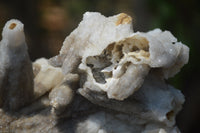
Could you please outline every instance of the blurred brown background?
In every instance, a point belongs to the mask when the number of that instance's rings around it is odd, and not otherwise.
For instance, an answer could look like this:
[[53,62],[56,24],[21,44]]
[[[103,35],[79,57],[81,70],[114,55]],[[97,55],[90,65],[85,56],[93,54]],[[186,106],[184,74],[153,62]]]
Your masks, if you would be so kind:
[[69,35],[72,30],[77,27],[78,23],[81,21],[83,13],[86,11],[95,11],[100,12],[106,16],[117,14],[123,12],[128,14],[133,17],[134,22],[134,31],[147,31],[158,27],[164,30],[169,30],[181,41],[190,47],[190,61],[177,76],[167,81],[176,87],[182,90],[186,98],[183,110],[179,114],[177,118],[177,125],[183,133],[191,133],[198,132],[198,121],[200,118],[200,85],[199,87],[200,80],[199,76],[200,62],[200,54],[198,54],[200,49],[200,8],[197,0],[0,0],[0,33],[4,25],[9,19],[14,18],[21,20],[25,26],[25,30],[26,38],[29,49],[30,56],[33,62],[36,58],[44,57],[48,58],[57,55],[66,36]]

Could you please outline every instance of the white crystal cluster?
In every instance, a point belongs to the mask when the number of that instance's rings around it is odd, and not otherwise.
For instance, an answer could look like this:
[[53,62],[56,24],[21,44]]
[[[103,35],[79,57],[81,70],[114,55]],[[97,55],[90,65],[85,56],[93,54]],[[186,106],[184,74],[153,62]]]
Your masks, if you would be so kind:
[[152,69],[159,69],[160,77],[166,79],[175,75],[179,71],[182,66],[188,62],[188,58],[189,48],[180,42],[168,31],[162,31],[158,29],[145,33],[138,32],[134,33],[132,29],[132,21],[131,17],[123,13],[112,17],[106,17],[98,13],[92,13],[88,12],[85,13],[82,21],[79,25],[65,40],[62,48],[60,52],[65,58],[62,66],[64,73],[74,72],[72,71],[81,63],[78,68],[86,73],[87,79],[82,88],[86,88],[97,91],[103,91],[107,93],[108,97],[119,100],[123,100],[131,95],[142,86],[145,78]]
[[184,102],[184,97],[181,92],[165,82],[165,80],[177,74],[184,65],[188,62],[189,56],[189,48],[180,42],[168,31],[162,31],[158,29],[153,30],[146,33],[140,32],[134,32],[132,26],[132,18],[126,14],[122,13],[111,17],[106,17],[96,12],[86,12],[78,27],[66,38],[60,51],[59,55],[49,59],[42,58],[35,61],[32,67],[28,57],[22,23],[16,20],[9,21],[4,27],[2,39],[0,46],[0,109],[0,131],[21,133],[22,132],[51,132],[58,133],[62,132],[85,133],[181,133],[176,126],[175,117],[181,109]]
[[[172,77],[179,72],[183,65],[188,62],[189,54],[189,48],[180,42],[168,31],[162,31],[158,29],[145,33],[141,32],[133,32],[132,27],[132,21],[131,17],[123,13],[110,17],[106,17],[98,13],[90,12],[86,12],[81,23],[79,25],[65,40],[59,55],[50,60],[51,63],[56,66],[61,66],[64,73],[77,73],[77,69],[81,77],[80,88],[78,92],[94,104],[113,110],[134,116],[131,120],[136,122],[132,126],[137,125],[138,130],[126,128],[126,123],[120,124],[120,129],[115,130],[111,127],[115,125],[106,124],[106,119],[110,119],[112,118],[99,119],[99,116],[92,116],[80,124],[80,132],[85,129],[85,132],[140,132],[149,133],[166,132],[175,133],[180,131],[174,126],[175,122],[175,117],[184,102],[184,97],[180,91],[165,83],[165,79]],[[120,120],[117,122],[112,122],[115,124],[122,121]],[[109,129],[108,129],[102,125],[107,125]],[[98,127],[91,128],[96,125]]]

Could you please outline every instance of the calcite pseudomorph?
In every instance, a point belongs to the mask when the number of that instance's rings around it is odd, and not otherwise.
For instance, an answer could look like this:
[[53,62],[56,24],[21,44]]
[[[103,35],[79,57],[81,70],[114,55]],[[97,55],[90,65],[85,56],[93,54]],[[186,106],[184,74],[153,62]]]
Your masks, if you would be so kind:
[[120,14],[115,16],[106,18],[98,13],[92,13],[86,12],[84,16],[83,20],[80,24],[65,40],[60,52],[60,56],[65,56],[62,67],[64,73],[73,72],[73,68],[75,71],[80,63],[79,69],[87,73],[87,81],[84,83],[83,88],[88,88],[92,90],[107,92],[108,97],[119,100],[123,100],[131,95],[140,88],[143,83],[145,78],[151,69],[160,69],[160,77],[166,79],[175,75],[179,71],[182,66],[188,62],[188,47],[177,41],[177,39],[168,31],[163,32],[159,29],[156,29],[147,33],[133,32],[130,16],[124,14]]
[[[184,97],[181,92],[165,82],[165,80],[173,76],[179,72],[183,65],[187,63],[189,58],[189,48],[180,42],[168,31],[162,31],[158,29],[153,30],[146,33],[142,32],[134,32],[132,26],[132,18],[126,14],[122,13],[111,17],[107,17],[95,12],[86,12],[82,20],[79,25],[65,40],[59,54],[51,59],[38,59],[33,63],[34,83],[34,88],[32,92],[33,99],[29,105],[25,107],[21,106],[17,112],[10,109],[10,113],[8,116],[5,110],[0,111],[0,125],[8,127],[16,132],[58,132],[95,133],[108,133],[112,132],[117,133],[125,132],[130,133],[180,133],[179,129],[175,126],[175,116],[181,109],[184,102]],[[12,77],[16,81],[20,77]],[[5,39],[7,35],[3,35],[3,41]],[[0,95],[0,105],[2,96]],[[26,116],[22,118],[21,114]],[[7,130],[5,127],[1,130]],[[5,119],[9,119],[6,123]],[[8,97],[7,101],[11,100]]]
[[17,110],[25,105],[30,103],[33,98],[33,75],[32,64],[29,58],[29,56],[27,50],[27,46],[25,41],[25,37],[23,29],[23,25],[20,21],[16,20],[11,20],[9,21],[8,21],[3,29],[2,35],[2,39],[0,43],[0,107],[1,107],[7,110]]

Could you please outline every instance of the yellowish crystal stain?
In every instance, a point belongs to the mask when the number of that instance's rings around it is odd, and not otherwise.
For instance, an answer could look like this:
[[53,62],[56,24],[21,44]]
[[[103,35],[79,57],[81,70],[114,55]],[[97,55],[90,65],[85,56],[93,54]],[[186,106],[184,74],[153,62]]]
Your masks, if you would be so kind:
[[116,26],[117,26],[121,24],[130,24],[132,22],[132,18],[126,14],[125,13],[121,13],[121,15],[120,13],[116,22]]
[[11,29],[11,30],[15,28],[17,25],[16,23],[12,23],[11,25],[10,23],[9,29]]

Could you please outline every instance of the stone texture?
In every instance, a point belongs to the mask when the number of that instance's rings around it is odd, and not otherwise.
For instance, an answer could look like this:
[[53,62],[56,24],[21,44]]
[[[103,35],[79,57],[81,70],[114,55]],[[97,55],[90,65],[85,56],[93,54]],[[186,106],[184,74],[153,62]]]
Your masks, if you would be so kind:
[[[179,72],[183,65],[187,63],[189,58],[189,48],[180,42],[168,31],[162,31],[158,29],[145,33],[139,32],[133,32],[132,25],[132,18],[126,14],[122,13],[111,17],[107,17],[95,12],[86,12],[78,27],[66,38],[58,55],[50,59],[41,58],[33,62],[34,87],[31,93],[34,97],[28,105],[16,111],[8,111],[4,109],[0,109],[0,132],[31,133],[39,132],[60,133],[68,132],[73,133],[120,133],[124,132],[129,133],[181,133],[176,126],[175,118],[177,114],[181,109],[184,102],[184,97],[181,92],[170,85],[166,83],[166,79],[172,77]],[[8,32],[3,32],[3,39],[1,42],[0,54],[7,55],[2,51],[4,44],[13,39],[13,36],[5,41],[5,37],[9,36]],[[2,79],[6,74],[3,65],[0,65],[0,85],[4,83]],[[12,72],[12,80],[19,81],[17,76]],[[0,93],[0,106],[3,102],[2,97],[4,93]],[[7,61],[7,57],[0,57],[1,62]],[[9,23],[9,28],[13,29],[17,26]],[[24,33],[20,32],[13,35],[18,35],[24,37]],[[4,98],[9,101],[12,97],[4,95]],[[22,76],[24,71],[19,71],[18,75]],[[17,97],[22,95],[15,94],[13,97]],[[23,65],[19,61],[17,64]],[[29,69],[23,69],[29,72]],[[20,55],[17,59],[21,59]]]
[[31,102],[32,102],[33,98],[33,75],[32,64],[29,58],[29,56],[27,52],[27,46],[25,40],[25,36],[23,30],[23,25],[20,21],[16,20],[9,20],[5,25],[3,29],[2,35],[2,39],[0,43],[0,105],[3,109],[12,111],[13,110],[17,110],[22,107]]
[[62,82],[64,78],[64,76],[62,72],[61,68],[57,68],[50,65],[49,64],[47,59],[43,58],[36,60],[33,64],[34,76],[35,74],[34,83],[34,91],[35,99],[36,99],[41,96],[48,92]]

